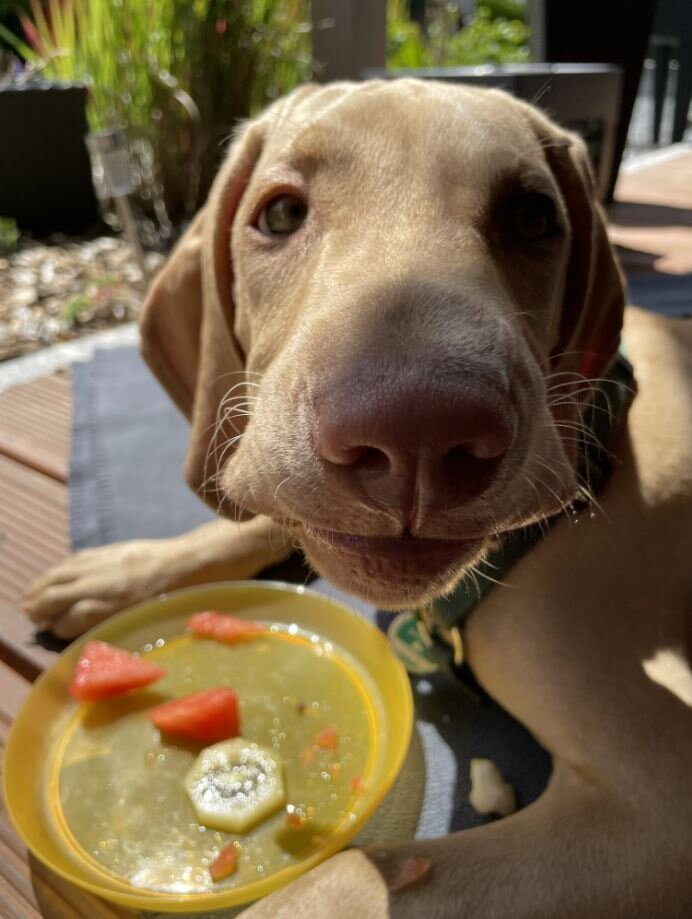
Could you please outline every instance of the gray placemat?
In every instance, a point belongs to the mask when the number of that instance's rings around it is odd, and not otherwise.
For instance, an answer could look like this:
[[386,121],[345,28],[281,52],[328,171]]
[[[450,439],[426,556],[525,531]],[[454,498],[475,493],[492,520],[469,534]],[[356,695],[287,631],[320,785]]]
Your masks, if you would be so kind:
[[189,428],[186,420],[175,408],[139,356],[134,346],[97,350],[94,360],[73,366],[73,431],[70,466],[70,527],[72,546],[76,549],[106,544],[126,539],[176,536],[213,518],[212,512],[186,487],[183,477],[183,465]]
[[[211,512],[187,489],[181,473],[188,433],[187,424],[163,393],[133,347],[97,351],[92,362],[73,366],[74,420],[70,478],[72,548],[84,548],[131,538],[175,536],[211,518]],[[484,756],[494,761],[517,792],[519,803],[525,806],[542,792],[550,775],[550,758],[519,723],[492,702],[481,704],[472,701],[454,679],[440,674],[412,679],[416,708],[416,729],[407,762],[396,785],[361,838],[360,842],[411,837],[430,838],[486,822],[468,804],[470,758]],[[349,604],[384,629],[389,618],[358,599],[346,595],[319,578],[310,586]],[[295,563],[267,573],[280,579],[305,578],[305,570]]]
[[655,272],[632,272],[627,279],[628,297],[627,302],[660,314],[680,318],[692,316],[692,273],[674,275]]

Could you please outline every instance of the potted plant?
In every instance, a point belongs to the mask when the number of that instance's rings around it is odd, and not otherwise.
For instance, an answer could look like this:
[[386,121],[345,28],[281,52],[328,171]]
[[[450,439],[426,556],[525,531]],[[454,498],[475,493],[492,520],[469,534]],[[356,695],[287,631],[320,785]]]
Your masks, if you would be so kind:
[[82,80],[88,91],[87,116],[90,130],[96,134],[121,129],[127,133],[135,203],[164,236],[173,234],[175,225],[189,218],[204,200],[235,123],[310,75],[309,37],[306,30],[307,0],[250,0],[241,4],[220,0],[149,0],[145,3],[120,3],[115,0],[45,0],[46,11],[39,0],[27,0],[30,14],[20,14],[25,40],[19,40],[0,28],[0,34],[50,78]]

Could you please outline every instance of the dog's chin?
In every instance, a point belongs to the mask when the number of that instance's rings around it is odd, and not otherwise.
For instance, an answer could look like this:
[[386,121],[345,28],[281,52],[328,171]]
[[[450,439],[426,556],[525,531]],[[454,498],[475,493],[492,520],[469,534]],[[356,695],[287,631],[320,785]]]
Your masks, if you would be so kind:
[[310,563],[320,575],[328,579],[341,588],[384,610],[392,610],[423,605],[449,592],[458,582],[468,568],[483,556],[485,540],[443,540],[404,538],[377,538],[310,530],[301,532],[299,540]]

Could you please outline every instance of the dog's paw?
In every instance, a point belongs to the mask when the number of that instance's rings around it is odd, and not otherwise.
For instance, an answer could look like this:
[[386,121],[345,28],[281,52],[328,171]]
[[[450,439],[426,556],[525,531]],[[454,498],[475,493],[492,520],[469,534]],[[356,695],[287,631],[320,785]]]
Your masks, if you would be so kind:
[[137,540],[82,551],[69,557],[39,578],[32,586],[23,604],[24,611],[39,629],[48,629],[59,637],[69,639],[77,636],[108,617],[134,604],[173,587],[175,569],[167,541]]

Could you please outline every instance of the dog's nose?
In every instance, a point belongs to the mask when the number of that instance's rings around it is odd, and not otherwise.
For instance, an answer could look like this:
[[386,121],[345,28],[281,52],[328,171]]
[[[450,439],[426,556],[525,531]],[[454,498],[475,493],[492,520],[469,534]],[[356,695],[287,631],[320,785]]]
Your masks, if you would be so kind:
[[369,374],[329,389],[317,403],[315,442],[319,454],[345,488],[365,494],[373,500],[414,513],[417,506],[438,507],[458,506],[476,497],[489,487],[514,438],[514,416],[507,397],[495,387],[476,380],[456,386],[431,380],[421,381],[417,376],[404,372],[376,379]]

